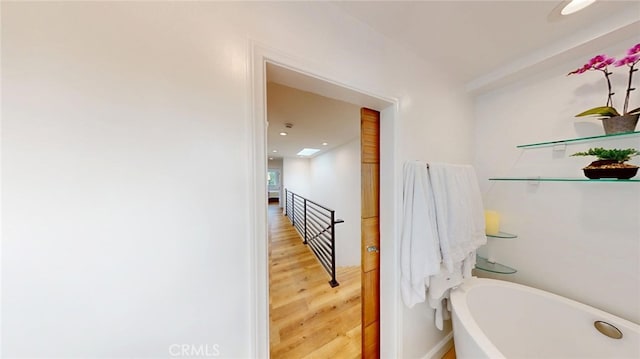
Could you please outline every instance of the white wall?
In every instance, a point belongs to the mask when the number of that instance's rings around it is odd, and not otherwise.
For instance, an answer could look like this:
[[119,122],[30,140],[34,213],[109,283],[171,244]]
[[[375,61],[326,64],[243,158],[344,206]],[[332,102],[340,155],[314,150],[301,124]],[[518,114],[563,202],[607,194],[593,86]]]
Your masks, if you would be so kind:
[[[250,41],[290,54],[320,70],[328,78],[400,100],[395,125],[397,146],[393,149],[396,162],[387,167],[397,171],[402,160],[416,158],[453,162],[470,162],[471,102],[458,83],[327,3],[63,3],[2,3],[2,208],[2,357],[165,357],[172,343],[218,344],[222,357],[249,357],[253,351],[251,317],[250,229],[245,222],[252,185],[250,115],[251,98]],[[400,317],[387,308],[398,299],[397,285],[385,279],[381,291],[385,318],[398,319],[406,332],[390,332],[394,326],[382,326],[383,357],[421,357],[444,336],[433,327],[431,312],[421,307],[403,311]],[[382,271],[397,275],[397,258],[384,259],[383,263],[394,263]],[[397,249],[397,238],[383,238],[382,248]]]
[[[344,223],[336,225],[336,266],[360,266],[361,216],[360,138],[357,138],[350,142],[311,159],[311,199],[336,211],[336,218],[344,219]],[[357,117],[352,120],[357,121]]]
[[[596,307],[636,322],[640,321],[640,186],[632,183],[542,183],[536,186],[521,182],[488,182],[486,178],[500,176],[531,176],[582,177],[582,168],[595,158],[567,156],[590,147],[640,148],[640,137],[569,145],[566,152],[554,152],[550,147],[520,150],[515,145],[592,135],[604,134],[599,120],[577,120],[574,115],[592,107],[605,105],[606,84],[601,73],[590,72],[577,76],[564,76],[570,71],[587,62],[589,58],[579,58],[530,78],[479,97],[476,102],[476,139],[475,164],[485,192],[486,207],[495,209],[502,213],[504,230],[520,235],[515,241],[490,240],[483,253],[492,255],[497,260],[518,269],[518,274],[501,277],[556,293]],[[625,77],[623,68],[614,68],[615,105],[622,105]],[[629,47],[639,42],[637,37],[600,51],[613,56],[622,56]],[[637,90],[632,99],[632,108],[640,106]],[[631,163],[640,164],[637,158]]]
[[311,191],[310,160],[307,158],[283,158],[283,188],[305,197],[311,196]]

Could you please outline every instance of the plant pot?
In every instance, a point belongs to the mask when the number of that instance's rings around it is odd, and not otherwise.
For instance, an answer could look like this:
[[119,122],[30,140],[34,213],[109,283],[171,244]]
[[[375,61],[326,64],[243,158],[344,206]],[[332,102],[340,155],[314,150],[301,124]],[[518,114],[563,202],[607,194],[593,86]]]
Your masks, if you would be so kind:
[[630,132],[634,132],[637,124],[640,114],[635,114],[633,115],[628,115],[618,116],[602,119],[603,123],[605,134],[612,134]]
[[599,160],[593,162],[588,166],[583,169],[585,176],[591,179],[611,178],[622,179],[629,179],[635,176],[638,171],[638,166],[631,165],[622,163],[622,164],[614,160]]

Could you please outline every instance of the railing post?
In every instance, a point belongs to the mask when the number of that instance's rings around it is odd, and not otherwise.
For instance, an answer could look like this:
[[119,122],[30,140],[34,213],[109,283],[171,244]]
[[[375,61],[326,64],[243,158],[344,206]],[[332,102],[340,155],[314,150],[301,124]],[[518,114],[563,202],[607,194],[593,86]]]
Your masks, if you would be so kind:
[[330,211],[331,215],[331,270],[331,274],[332,278],[329,283],[331,287],[335,287],[339,285],[336,279],[335,250],[335,211]]
[[303,199],[304,217],[304,244],[307,244],[307,199],[305,198]]
[[295,193],[292,193],[292,208],[291,221],[293,226],[295,226]]

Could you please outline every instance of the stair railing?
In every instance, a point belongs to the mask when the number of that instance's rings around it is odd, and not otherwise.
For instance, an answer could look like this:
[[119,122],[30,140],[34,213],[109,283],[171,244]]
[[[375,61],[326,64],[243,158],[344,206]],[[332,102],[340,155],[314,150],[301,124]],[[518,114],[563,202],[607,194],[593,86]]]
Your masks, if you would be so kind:
[[289,219],[300,235],[305,245],[308,245],[321,264],[331,277],[329,283],[331,287],[335,287],[339,285],[336,279],[335,250],[335,225],[345,221],[335,218],[335,211],[297,194],[285,188],[285,214]]

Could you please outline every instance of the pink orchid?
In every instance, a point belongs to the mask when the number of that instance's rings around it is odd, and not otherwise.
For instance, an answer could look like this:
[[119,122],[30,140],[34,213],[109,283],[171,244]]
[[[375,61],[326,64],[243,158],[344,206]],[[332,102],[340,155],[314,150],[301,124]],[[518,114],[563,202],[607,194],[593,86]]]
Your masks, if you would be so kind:
[[634,55],[638,53],[640,53],[640,43],[638,44],[637,44],[628,50],[627,55]]
[[590,65],[588,66],[592,66],[598,63],[605,61],[605,55],[598,55],[590,59],[589,63],[584,66]]
[[636,55],[630,55],[623,58],[619,60],[615,63],[615,66],[618,67],[625,65],[633,65],[638,62],[638,61],[640,58],[640,54]]
[[612,64],[616,61],[615,58],[607,57],[604,55],[598,55],[590,59],[588,63],[584,64],[582,67],[573,71],[568,75],[575,74],[580,74],[585,72],[589,70],[599,70],[603,71],[603,69],[607,66]]
[[568,75],[575,74],[580,74],[585,72],[591,68],[591,65],[587,64],[584,65],[584,66],[573,71],[568,74]]
[[607,66],[607,63],[605,62],[601,62],[597,64],[593,67],[596,69],[601,69]]
[[626,65],[629,67],[629,74],[624,105],[623,114],[635,114],[640,113],[640,108],[627,112],[629,103],[630,92],[636,89],[632,87],[633,73],[639,70],[634,68],[640,61],[640,43],[628,49],[627,56],[617,61],[614,57],[609,57],[603,54],[594,56],[589,61],[581,67],[569,73],[568,75],[577,74],[581,74],[590,70],[601,71],[604,75],[607,82],[608,90],[608,94],[606,106],[602,107],[598,107],[584,112],[578,115],[579,116],[596,114],[605,117],[610,117],[619,115],[613,106],[613,102],[612,98],[614,94],[612,90],[610,75],[613,75],[608,69],[609,64],[618,67]]
[[603,72],[607,81],[608,86],[609,90],[607,102],[607,106],[613,106],[612,97],[614,93],[611,90],[611,83],[609,77],[611,74],[608,70],[607,66],[616,62],[615,58],[609,57],[605,55],[597,55],[590,59],[588,63],[584,64],[582,67],[575,70],[569,73],[568,75],[577,74],[581,74],[587,71],[592,70],[597,70]]

